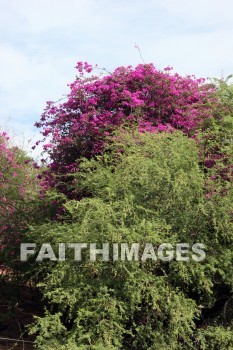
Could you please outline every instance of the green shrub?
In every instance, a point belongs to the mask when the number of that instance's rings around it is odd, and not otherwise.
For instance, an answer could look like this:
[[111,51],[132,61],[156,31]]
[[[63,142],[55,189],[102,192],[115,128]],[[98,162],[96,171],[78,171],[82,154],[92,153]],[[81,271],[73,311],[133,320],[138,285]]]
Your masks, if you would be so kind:
[[[230,248],[232,241],[232,188],[220,179],[215,182],[216,192],[210,193],[206,186],[209,174],[204,171],[198,155],[199,150],[196,142],[178,132],[173,133],[143,134],[133,133],[119,133],[103,155],[91,160],[83,159],[75,179],[77,188],[87,195],[81,201],[71,200],[65,204],[67,214],[62,222],[50,222],[32,227],[27,240],[34,240],[39,248],[42,243],[49,242],[55,247],[60,243],[96,243],[101,244],[105,242],[114,243],[151,243],[156,247],[163,243],[203,243],[206,247],[206,259],[201,262],[193,261],[164,261],[160,260],[132,261],[113,261],[105,262],[98,258],[96,262],[89,261],[88,250],[84,250],[82,262],[74,261],[72,249],[68,250],[66,261],[39,263],[46,276],[40,285],[48,306],[44,316],[37,319],[31,329],[31,333],[37,333],[36,347],[44,350],[57,349],[61,350],[70,349],[146,349],[231,349],[233,345],[230,301],[232,289],[232,252]],[[220,324],[224,318],[224,327]]]

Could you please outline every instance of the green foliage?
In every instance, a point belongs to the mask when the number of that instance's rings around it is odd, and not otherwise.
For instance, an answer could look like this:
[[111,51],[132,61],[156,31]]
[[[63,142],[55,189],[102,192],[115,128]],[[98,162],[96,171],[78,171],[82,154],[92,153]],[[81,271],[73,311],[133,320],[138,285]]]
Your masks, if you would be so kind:
[[202,263],[193,260],[164,262],[158,259],[154,261],[114,261],[104,262],[99,259],[95,262],[89,260],[88,250],[83,250],[83,258],[81,262],[74,261],[72,249],[68,251],[66,261],[40,263],[40,268],[46,275],[40,285],[49,307],[44,316],[37,319],[30,332],[37,334],[36,347],[44,350],[93,349],[133,349],[149,350],[166,349],[231,349],[233,345],[230,301],[232,290],[232,252],[230,248],[232,241],[232,208],[233,189],[220,179],[216,183],[217,192],[211,194],[205,184],[211,181],[198,156],[199,148],[196,142],[180,133],[137,134],[134,130],[132,133],[120,132],[103,155],[91,160],[82,159],[79,171],[75,176],[76,186],[87,195],[81,201],[71,200],[65,204],[66,214],[62,222],[49,222],[32,227],[27,240],[34,240],[38,246],[45,242],[50,242],[55,248],[59,243],[97,243],[101,246],[103,242],[116,243],[152,243],[155,247],[163,243],[204,243],[206,247],[206,258]]
[[225,328],[221,326],[208,326],[207,328],[201,329],[198,333],[198,342],[200,343],[201,349],[206,350],[224,349],[228,349],[230,350],[233,348],[232,343],[233,345],[233,336],[232,327],[229,327]]
[[216,95],[219,100],[219,108],[214,112],[212,117],[204,121],[202,130],[199,134],[198,137],[200,148],[200,156],[206,166],[206,170],[212,178],[214,180],[219,179],[231,182],[233,181],[233,166],[232,168],[233,160],[233,84],[229,82],[231,75],[226,80],[218,79],[213,80],[217,89],[216,90]]

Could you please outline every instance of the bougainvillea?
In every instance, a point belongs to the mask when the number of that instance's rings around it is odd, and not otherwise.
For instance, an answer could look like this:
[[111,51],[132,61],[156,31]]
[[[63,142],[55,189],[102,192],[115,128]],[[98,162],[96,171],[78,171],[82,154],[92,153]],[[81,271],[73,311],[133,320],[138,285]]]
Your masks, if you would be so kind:
[[58,218],[64,211],[61,204],[64,201],[61,195],[52,190],[48,190],[44,184],[44,180],[40,174],[41,170],[35,162],[26,155],[26,153],[17,147],[10,145],[10,138],[6,132],[0,133],[0,260],[8,266],[14,265],[14,262],[19,265],[17,253],[18,253],[20,244],[25,234],[28,229],[28,225],[43,220],[49,219],[58,220]]
[[37,127],[41,128],[44,139],[44,150],[48,153],[50,161],[50,170],[44,175],[45,185],[55,184],[64,192],[72,191],[67,186],[68,179],[66,175],[76,171],[79,159],[83,156],[89,158],[101,152],[109,136],[118,127],[136,127],[142,132],[148,131],[153,132],[170,131],[178,129],[193,137],[202,126],[206,120],[215,114],[219,101],[215,94],[215,86],[193,76],[183,77],[176,73],[172,73],[172,68],[168,67],[161,71],[155,68],[153,64],[140,64],[135,69],[131,66],[118,68],[113,72],[98,76],[94,75],[87,76],[93,71],[93,67],[87,63],[78,62],[76,67],[79,74],[70,86],[70,91],[66,99],[58,104],[52,101],[48,102],[40,121],[36,123]]
[[13,257],[19,245],[23,230],[24,230],[29,219],[32,207],[29,202],[33,200],[35,192],[40,189],[39,188],[34,169],[30,162],[26,160],[26,156],[23,151],[16,147],[10,147],[9,142],[9,136],[4,131],[0,136],[0,253],[8,256],[9,252]]

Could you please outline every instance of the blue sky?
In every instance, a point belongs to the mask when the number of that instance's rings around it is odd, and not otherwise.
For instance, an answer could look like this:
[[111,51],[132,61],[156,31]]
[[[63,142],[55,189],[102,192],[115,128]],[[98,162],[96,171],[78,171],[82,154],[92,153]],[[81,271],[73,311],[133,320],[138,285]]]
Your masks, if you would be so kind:
[[29,147],[26,141],[30,139],[37,140],[38,132],[33,126],[39,119],[47,100],[57,100],[68,91],[67,84],[73,81],[76,73],[74,67],[77,61],[83,60],[104,67],[109,71],[121,65],[136,65],[141,62],[140,55],[134,45],[135,41],[139,46],[145,62],[153,62],[160,70],[168,65],[173,66],[175,71],[183,75],[188,74],[194,74],[199,77],[217,77],[233,73],[233,22],[232,18],[233,8],[233,0],[197,0],[193,1],[179,0],[76,0],[0,0],[0,129],[8,128],[13,133],[16,141],[25,147]]

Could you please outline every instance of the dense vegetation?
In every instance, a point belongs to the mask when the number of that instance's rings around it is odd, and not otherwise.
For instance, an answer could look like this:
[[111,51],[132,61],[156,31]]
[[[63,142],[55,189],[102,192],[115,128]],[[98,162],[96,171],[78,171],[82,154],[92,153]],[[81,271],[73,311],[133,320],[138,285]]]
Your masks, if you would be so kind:
[[104,349],[201,349],[233,349],[232,243],[233,239],[233,186],[233,87],[228,80],[215,80],[210,83],[192,76],[184,77],[173,73],[169,67],[162,71],[158,70],[151,64],[118,68],[112,73],[88,77],[94,68],[86,63],[78,62],[77,67],[79,74],[71,86],[66,101],[59,104],[49,102],[37,126],[41,128],[44,136],[44,148],[49,156],[40,169],[33,169],[31,161],[25,161],[25,155],[7,145],[6,135],[2,135],[0,142],[1,182],[0,186],[2,219],[1,224],[1,256],[8,267],[16,268],[12,262],[19,260],[19,249],[14,247],[21,242],[36,242],[38,249],[44,243],[52,243],[57,257],[59,243],[98,243],[100,248],[103,243],[149,243],[156,247],[164,243],[170,244],[167,254],[179,243],[193,244],[198,242],[205,245],[206,258],[202,262],[192,259],[188,261],[162,260],[156,257],[139,261],[103,260],[90,261],[87,249],[82,255],[86,258],[81,261],[74,261],[72,250],[68,250],[66,261],[36,262],[36,256],[31,256],[28,263],[18,263],[23,282],[34,281],[41,292],[46,310],[30,327],[30,332],[36,335],[37,349],[53,350]]

